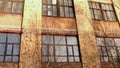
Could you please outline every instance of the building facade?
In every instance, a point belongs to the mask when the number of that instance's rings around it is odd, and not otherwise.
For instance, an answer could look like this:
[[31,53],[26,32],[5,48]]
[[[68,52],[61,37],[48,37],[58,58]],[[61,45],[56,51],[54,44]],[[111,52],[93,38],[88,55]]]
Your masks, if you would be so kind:
[[120,1],[118,0],[0,0],[0,68],[120,68]]

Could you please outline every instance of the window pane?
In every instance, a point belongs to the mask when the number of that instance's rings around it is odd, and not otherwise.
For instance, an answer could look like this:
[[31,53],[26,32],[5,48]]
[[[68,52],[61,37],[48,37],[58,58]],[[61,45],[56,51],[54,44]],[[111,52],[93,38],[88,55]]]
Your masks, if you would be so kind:
[[92,3],[93,8],[96,8],[96,3]]
[[68,6],[68,1],[66,0],[64,0],[64,5]]
[[114,46],[114,40],[111,38],[105,38],[106,46]]
[[66,44],[65,40],[65,36],[55,36],[55,44]]
[[47,0],[42,0],[42,3],[47,3]]
[[0,10],[4,9],[3,8],[3,1],[0,1]]
[[13,62],[18,62],[18,56],[13,56]]
[[47,6],[45,5],[43,5],[43,7],[42,11],[43,15],[47,15]]
[[67,52],[66,50],[66,46],[55,46],[55,54],[58,55],[67,55],[66,51]]
[[64,17],[64,8],[62,7],[60,7],[60,16],[63,17]]
[[53,44],[53,36],[49,35],[42,35],[42,43],[45,44]]
[[104,61],[108,62],[108,57],[104,57]]
[[69,17],[69,11],[68,7],[65,7],[65,17]]
[[73,8],[69,8],[70,13],[70,17],[74,17],[74,15]]
[[110,11],[106,11],[107,20],[108,20],[112,21],[111,12]]
[[8,2],[7,5],[7,12],[11,12],[12,4],[12,2]]
[[78,50],[79,52],[78,47],[79,46],[73,46],[74,51],[74,55],[78,55],[77,56],[79,55]]
[[112,21],[116,21],[116,17],[114,12],[111,11]]
[[56,57],[56,62],[67,62],[67,57]]
[[17,13],[22,13],[23,11],[23,2],[19,2],[17,8]]
[[57,0],[52,0],[52,4],[57,4]]
[[109,5],[109,9],[112,10],[113,10],[113,6],[111,5]]
[[116,49],[115,47],[107,47],[107,51],[109,56],[117,56]]
[[73,57],[69,57],[69,62],[73,62],[74,61]]
[[47,49],[48,51],[47,45],[43,45],[42,48],[42,55],[47,55],[47,51],[48,53]]
[[53,6],[53,16],[57,16],[57,7],[55,6]]
[[73,51],[72,46],[68,46],[68,53],[69,55],[73,55]]
[[70,45],[77,45],[78,43],[77,42],[77,38],[76,37],[68,36],[67,37],[67,44]]
[[120,39],[115,39],[115,44],[116,46],[120,46]]
[[104,46],[105,42],[104,43],[104,38],[96,38],[97,42],[97,45],[100,46]]
[[20,35],[18,34],[8,34],[8,43],[19,43],[20,41]]
[[79,57],[75,57],[75,61],[77,62],[81,61],[79,59]]
[[7,55],[12,55],[12,45],[8,44],[10,45],[7,45]]
[[48,2],[48,4],[52,4],[52,0],[47,0]]
[[0,55],[4,55],[5,48],[5,44],[0,44]]
[[92,19],[96,19],[94,17],[93,9],[90,9],[90,11]]
[[54,56],[50,56],[49,58],[49,62],[54,62]]
[[102,47],[102,52],[103,54],[102,55],[106,56],[107,55],[106,48],[104,47]]
[[6,34],[2,33],[0,33],[0,42],[1,42],[5,43],[6,41]]
[[19,45],[15,44],[14,43],[13,54],[14,55],[19,55]]
[[3,61],[4,56],[0,56],[0,62],[4,62]]
[[48,6],[48,15],[51,16],[52,16],[52,6]]
[[53,46],[49,46],[49,55],[53,55],[54,51],[53,53]]
[[48,57],[44,57],[41,59],[45,62],[48,62],[49,57],[48,59]]
[[16,13],[17,9],[18,2],[17,4],[17,2],[13,2],[12,7],[12,13]]
[[64,4],[63,0],[59,0],[60,4],[60,5],[64,5]]
[[11,56],[6,56],[5,59],[5,61],[9,62],[10,60],[11,62]]
[[69,2],[69,6],[72,6],[72,0],[68,0]]

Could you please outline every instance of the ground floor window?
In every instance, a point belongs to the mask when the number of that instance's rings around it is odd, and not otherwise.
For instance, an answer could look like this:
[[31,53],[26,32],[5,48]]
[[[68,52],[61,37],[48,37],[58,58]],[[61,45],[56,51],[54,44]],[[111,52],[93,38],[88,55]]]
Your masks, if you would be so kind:
[[20,44],[20,34],[6,33],[0,33],[0,62],[18,62],[19,60],[19,50],[20,46],[19,48]]
[[67,36],[53,35],[42,35],[42,57],[43,55],[42,60],[44,62],[80,62],[80,53],[77,37],[75,36]]

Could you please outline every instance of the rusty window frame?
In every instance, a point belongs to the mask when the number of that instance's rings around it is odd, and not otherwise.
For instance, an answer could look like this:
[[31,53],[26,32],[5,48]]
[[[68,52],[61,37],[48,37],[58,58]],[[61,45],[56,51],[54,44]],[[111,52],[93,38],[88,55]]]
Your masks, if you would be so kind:
[[[117,21],[117,17],[114,9],[113,4],[107,3],[102,3],[90,1],[88,2],[90,11],[91,17],[93,20],[98,20],[111,21]],[[107,8],[108,5],[108,8],[109,9],[105,9],[103,8],[103,4],[105,8],[106,7]],[[98,14],[98,12],[94,10],[98,10],[100,14]],[[97,16],[100,17],[102,18],[96,18]],[[110,6],[111,6],[111,7],[110,8]],[[98,7],[100,8],[97,8]],[[111,9],[112,9],[112,10],[111,11]],[[109,15],[109,13],[110,13],[110,14]]]
[[[73,0],[63,0],[63,5],[60,4],[60,0],[56,0],[56,4],[48,4],[48,0],[46,0],[46,2],[44,3],[43,1],[45,1],[45,0],[42,0],[42,14],[43,16],[66,17],[66,18],[74,18],[76,16],[74,15],[74,5],[73,5]],[[48,6],[52,6],[52,8],[51,8],[52,10],[51,10],[52,14],[51,15],[48,15]],[[57,13],[57,15],[53,15],[54,11],[53,11],[53,6],[56,6],[56,13]],[[60,7],[63,7],[63,13],[65,15],[61,16],[61,13],[60,13]],[[67,3],[68,3],[68,5],[64,5],[64,1],[68,1]],[[68,12],[65,13],[65,8],[68,8]],[[45,8],[44,6],[46,6],[46,11],[43,11]],[[69,5],[70,4],[70,2],[72,3],[72,5]],[[66,14],[68,13],[68,16]],[[45,15],[44,13],[46,13]],[[69,1],[71,1],[69,2]],[[52,0],[51,0],[52,1]],[[62,1],[62,0],[61,0]],[[70,10],[71,10],[71,11]]]
[[[42,62],[80,62],[81,61],[81,58],[80,58],[80,52],[79,52],[80,50],[79,51],[78,40],[76,36],[63,36],[63,35],[42,35],[42,49],[43,49],[44,46],[48,46],[46,48],[47,51],[46,51],[46,54],[43,54],[44,53],[43,50],[42,50]],[[66,47],[66,55],[62,55],[60,54],[58,55],[56,54],[56,51],[55,51],[56,50],[56,46],[60,47],[59,46],[65,46]],[[46,36],[47,37],[48,36],[49,37],[49,36],[52,36],[53,39],[53,44],[50,43],[50,44],[45,44],[45,43],[43,43],[43,36]],[[67,37],[73,37],[76,38],[77,41],[77,45],[74,45],[74,44],[72,45],[72,44],[71,45],[68,45],[68,43],[67,43]],[[61,36],[64,37],[65,41],[64,42],[65,42],[65,44],[59,44],[59,43],[57,44],[55,43],[55,38],[56,36]],[[53,46],[53,55],[51,55],[49,54],[49,48],[50,48],[50,46]],[[76,55],[74,54],[74,50],[73,47],[75,46],[76,47],[78,48],[78,55]],[[65,61],[57,61],[59,57],[60,58],[60,57],[65,57],[66,58]],[[72,55],[68,54],[69,51],[68,48],[69,46],[72,47]],[[70,61],[70,59],[69,58],[73,58],[73,61]],[[79,58],[78,60],[75,60],[75,58]],[[44,60],[44,58],[47,58]],[[51,60],[52,58],[53,60]],[[48,59],[46,60],[46,59]],[[51,57],[51,58],[50,58]],[[50,58],[50,59],[49,58]]]
[[[18,63],[19,61],[20,45],[20,35],[21,34],[11,33],[0,33],[1,34],[5,35],[5,42],[0,42],[0,46],[3,46],[4,43],[4,50],[3,48],[4,52],[3,54],[0,54],[0,57],[2,57],[4,58],[0,60],[0,63],[4,63],[2,62],[7,63]],[[18,40],[19,43],[15,43],[11,42],[13,43],[9,42],[8,41],[8,37],[11,37],[8,35],[12,34],[10,35],[15,35],[19,36],[18,38],[19,42]],[[17,54],[13,52],[16,52],[16,50],[13,50],[17,48],[14,48],[17,46],[18,50],[17,50]],[[11,53],[8,53],[7,50],[9,51],[10,49]],[[6,61],[6,57],[9,57],[9,61],[8,58]],[[11,46],[11,50],[10,48],[9,50],[10,47],[7,46]],[[16,60],[15,58],[16,56]],[[10,40],[10,39],[9,38],[9,40]],[[11,57],[11,58],[10,59],[10,57]]]

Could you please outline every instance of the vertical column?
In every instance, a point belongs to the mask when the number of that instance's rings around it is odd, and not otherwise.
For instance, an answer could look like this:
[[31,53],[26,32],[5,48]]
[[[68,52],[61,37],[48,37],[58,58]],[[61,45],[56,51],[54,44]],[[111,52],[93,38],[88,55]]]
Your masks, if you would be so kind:
[[19,68],[41,68],[41,40],[40,42],[41,38],[41,32],[40,28],[41,30],[41,26],[42,10],[42,0],[25,0],[24,5],[24,12],[23,16],[22,31],[21,45],[20,54],[20,61]]
[[88,0],[73,0],[74,2],[74,6],[75,10],[76,20],[78,32],[79,39],[80,45],[81,55],[83,68],[100,68],[100,58],[99,56],[97,47],[96,42],[94,31],[92,26],[90,22],[91,22],[90,14],[89,11]]
[[118,19],[120,25],[120,1],[118,0],[112,0],[114,8],[115,8],[116,15]]

